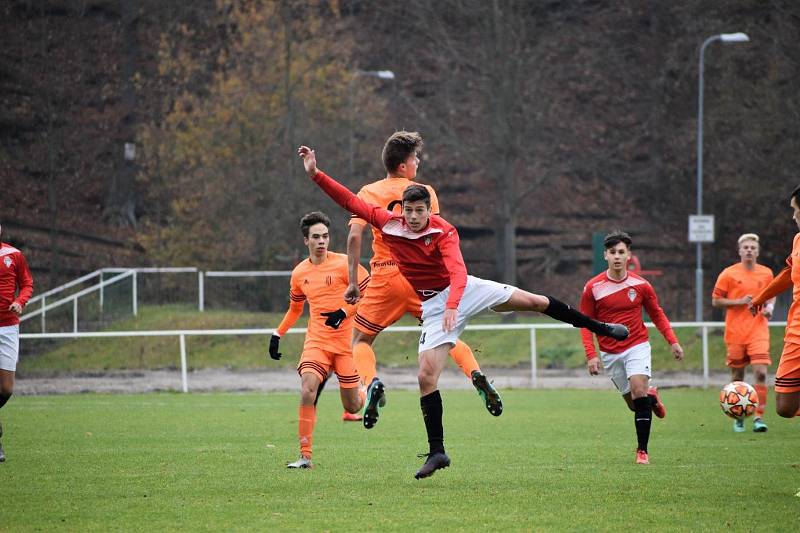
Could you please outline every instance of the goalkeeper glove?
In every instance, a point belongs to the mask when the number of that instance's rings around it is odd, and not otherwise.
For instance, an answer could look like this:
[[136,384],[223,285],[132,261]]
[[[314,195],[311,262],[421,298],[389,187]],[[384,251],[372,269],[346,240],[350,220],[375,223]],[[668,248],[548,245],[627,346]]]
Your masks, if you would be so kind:
[[327,317],[324,325],[337,329],[341,324],[346,317],[346,312],[342,309],[334,311],[321,313],[321,315]]
[[276,360],[280,360],[282,355],[278,350],[279,348],[280,337],[274,334],[271,337],[269,345],[269,354],[272,359]]

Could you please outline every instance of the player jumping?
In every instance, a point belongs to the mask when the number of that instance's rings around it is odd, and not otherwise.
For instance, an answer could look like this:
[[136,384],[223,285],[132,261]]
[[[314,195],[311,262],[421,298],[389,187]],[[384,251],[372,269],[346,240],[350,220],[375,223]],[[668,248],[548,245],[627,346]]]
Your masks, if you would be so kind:
[[323,191],[341,206],[381,230],[384,240],[401,272],[421,297],[423,322],[419,345],[419,373],[420,403],[429,443],[429,451],[425,462],[415,475],[418,480],[432,475],[436,470],[448,467],[450,462],[443,445],[442,400],[438,388],[438,379],[451,349],[466,326],[470,317],[486,309],[498,311],[537,311],[578,327],[585,327],[600,335],[608,335],[620,340],[627,337],[628,331],[624,325],[602,323],[586,316],[554,298],[531,293],[514,287],[468,275],[460,249],[458,233],[454,227],[441,217],[431,214],[430,192],[424,186],[411,185],[404,191],[402,199],[402,215],[397,215],[379,206],[365,202],[317,168],[315,154],[309,147],[301,146],[298,151],[308,175]]

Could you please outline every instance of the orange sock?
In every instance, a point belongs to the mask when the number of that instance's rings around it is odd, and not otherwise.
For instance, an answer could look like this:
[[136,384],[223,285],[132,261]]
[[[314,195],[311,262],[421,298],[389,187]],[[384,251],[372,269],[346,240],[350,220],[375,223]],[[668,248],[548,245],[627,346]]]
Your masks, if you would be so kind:
[[450,356],[454,361],[462,370],[469,380],[473,371],[480,370],[478,363],[474,356],[472,351],[469,346],[462,341],[458,340],[450,352]]
[[316,407],[312,405],[301,405],[299,407],[298,434],[301,454],[307,458],[311,458],[312,452],[313,431],[316,420]]
[[355,365],[363,384],[368,386],[377,375],[376,362],[376,358],[373,350],[371,346],[364,342],[359,342],[352,349]]
[[759,399],[755,414],[757,418],[762,418],[764,414],[767,403],[767,399],[768,389],[765,384],[755,384],[754,387]]

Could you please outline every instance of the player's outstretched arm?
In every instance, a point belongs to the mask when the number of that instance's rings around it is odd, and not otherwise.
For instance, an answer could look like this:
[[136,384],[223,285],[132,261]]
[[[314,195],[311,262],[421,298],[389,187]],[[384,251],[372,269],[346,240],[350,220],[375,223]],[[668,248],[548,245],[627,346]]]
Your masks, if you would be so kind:
[[301,145],[298,150],[298,154],[303,160],[304,167],[307,174],[309,178],[313,178],[317,171],[315,152],[305,145]]
[[362,235],[364,226],[353,223],[350,228],[347,240],[348,270],[348,285],[344,297],[346,302],[352,305],[357,303],[361,297],[358,278],[360,264]]

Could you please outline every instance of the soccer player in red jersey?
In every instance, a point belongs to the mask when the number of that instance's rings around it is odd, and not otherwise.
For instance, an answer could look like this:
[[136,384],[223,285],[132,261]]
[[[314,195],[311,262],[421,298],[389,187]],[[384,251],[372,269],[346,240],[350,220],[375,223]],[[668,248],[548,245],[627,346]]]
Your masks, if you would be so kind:
[[[384,386],[377,376],[376,359],[372,344],[379,333],[409,312],[419,320],[422,310],[420,298],[401,273],[383,239],[382,232],[373,226],[373,252],[370,281],[365,296],[361,300],[355,272],[360,261],[362,234],[367,221],[355,215],[351,217],[347,248],[351,281],[344,298],[351,304],[359,300],[359,307],[355,317],[353,354],[359,373],[369,387],[363,420],[364,426],[369,429],[377,423],[378,407],[385,403]],[[419,153],[423,145],[422,137],[417,132],[397,131],[388,138],[382,152],[382,159],[387,172],[386,177],[362,187],[357,196],[366,202],[384,207],[390,211],[399,212],[403,191],[416,180],[419,163]],[[450,352],[451,357],[477,389],[488,411],[495,416],[502,414],[502,401],[500,395],[482,372],[469,346],[459,340]],[[431,197],[431,212],[439,215],[438,199],[432,187],[426,185]]]
[[[642,307],[646,310],[653,322],[670,345],[674,358],[680,361],[683,357],[683,350],[678,341],[650,283],[641,277],[627,270],[632,240],[626,232],[616,231],[607,235],[604,240],[604,256],[608,264],[608,270],[590,279],[585,286],[581,298],[581,311],[588,316],[600,320],[624,324],[630,332],[626,339],[598,338],[604,369],[633,412],[638,443],[636,454],[636,464],[649,464],[648,447],[652,413],[661,418],[665,416],[665,408],[661,402],[656,388],[649,386],[651,374],[651,349],[648,333],[642,317]],[[599,374],[600,361],[595,350],[592,332],[585,329],[581,331],[590,376]]]
[[424,186],[411,185],[404,191],[402,199],[402,215],[395,215],[382,207],[365,202],[316,167],[315,153],[309,148],[302,145],[298,151],[308,175],[324,192],[345,209],[367,221],[382,232],[384,240],[403,275],[421,297],[423,322],[419,345],[419,373],[420,403],[430,448],[425,462],[415,475],[417,479],[428,477],[437,470],[450,466],[450,460],[443,446],[442,401],[438,388],[438,379],[451,349],[466,326],[470,317],[486,309],[502,312],[511,311],[537,311],[578,327],[585,327],[600,335],[609,335],[621,340],[628,336],[627,328],[621,325],[603,323],[589,318],[553,297],[535,294],[510,286],[468,275],[460,249],[458,234],[455,228],[440,216],[431,214],[430,192]]
[[[753,233],[745,233],[738,238],[738,250],[740,262],[724,269],[717,278],[712,294],[712,306],[726,309],[725,316],[725,334],[724,338],[727,349],[726,365],[731,369],[731,377],[733,381],[744,381],[745,367],[751,364],[755,380],[754,387],[758,395],[759,400],[753,425],[753,432],[766,432],[768,428],[763,421],[768,391],[766,382],[768,366],[772,363],[769,352],[769,331],[768,320],[771,316],[774,306],[774,299],[770,300],[756,316],[751,315],[748,308],[753,296],[757,294],[772,281],[773,275],[771,269],[757,263],[759,252],[759,236]],[[734,432],[745,432],[744,418],[734,419],[733,426]]]
[[[775,386],[777,414],[782,417],[791,418],[799,414],[800,406],[800,232],[794,236],[792,251],[786,261],[787,265],[751,302],[751,313],[756,314],[761,312],[768,301],[789,288],[793,289],[793,300],[788,313],[784,339],[784,346],[776,374]],[[800,185],[791,194],[790,203],[793,213],[793,219],[800,231]]]
[[[321,385],[333,370],[337,375],[343,408],[350,413],[356,413],[363,407],[363,394],[359,394],[360,381],[351,352],[352,324],[355,306],[345,303],[343,296],[348,284],[348,264],[346,255],[328,251],[330,219],[323,213],[314,211],[302,217],[300,225],[310,256],[293,269],[290,284],[290,308],[270,340],[269,353],[271,358],[278,360],[281,356],[279,345],[280,339],[292,326],[302,314],[305,301],[309,303],[309,318],[306,336],[298,368],[301,379],[301,400],[299,408],[298,433],[301,454],[299,460],[288,464],[288,468],[311,468],[313,430],[316,422],[316,402]],[[362,288],[367,286],[369,276],[365,268],[361,267],[358,274]]]
[[[0,241],[0,409],[6,404],[12,395],[15,381],[15,374],[19,352],[19,318],[25,305],[33,293],[33,280],[25,258],[22,252],[9,244]],[[0,442],[0,462],[4,462],[6,457]],[[0,439],[3,433],[2,424],[0,424]],[[0,237],[2,234],[2,226],[0,226]]]

